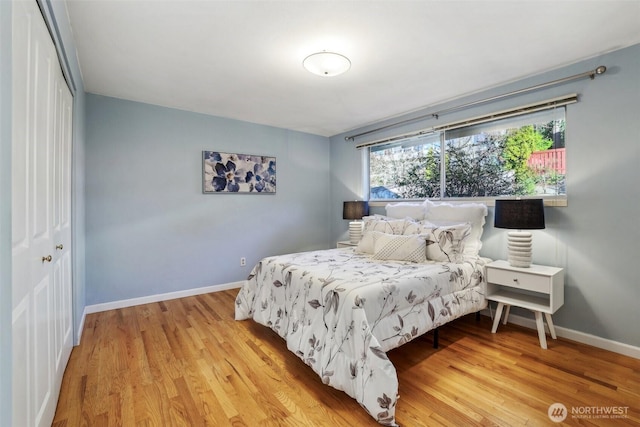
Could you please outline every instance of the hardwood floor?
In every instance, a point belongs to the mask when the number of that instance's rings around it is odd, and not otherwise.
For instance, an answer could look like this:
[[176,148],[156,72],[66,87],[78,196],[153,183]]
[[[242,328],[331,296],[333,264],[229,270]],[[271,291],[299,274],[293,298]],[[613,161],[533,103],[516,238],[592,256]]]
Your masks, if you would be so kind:
[[[235,321],[233,317],[236,290],[226,291],[87,315],[80,347],[74,347],[64,378],[53,426],[378,426],[355,401],[342,392],[324,385],[312,370],[286,348],[286,343],[272,331],[252,321]],[[478,322],[471,314],[440,328],[440,349],[432,349],[432,333],[428,334],[388,353],[398,372],[401,396],[396,411],[397,422],[403,426],[468,426],[475,425],[528,426],[555,425],[547,415],[550,404],[561,403],[569,410],[564,425],[640,425],[640,360],[635,359],[562,339],[549,340],[549,350],[540,349],[536,331],[511,325],[501,326],[497,334],[490,334],[491,320],[483,315]],[[614,407],[622,418],[604,418],[602,413]],[[571,411],[581,411],[580,418]]]

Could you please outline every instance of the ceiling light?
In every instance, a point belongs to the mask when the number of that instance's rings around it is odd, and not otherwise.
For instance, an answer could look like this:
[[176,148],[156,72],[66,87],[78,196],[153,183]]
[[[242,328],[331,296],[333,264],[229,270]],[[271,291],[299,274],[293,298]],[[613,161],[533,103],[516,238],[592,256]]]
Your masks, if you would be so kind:
[[351,65],[350,60],[344,56],[336,53],[323,51],[323,52],[314,53],[306,57],[303,62],[303,66],[311,73],[324,77],[330,77],[339,75],[349,70]]

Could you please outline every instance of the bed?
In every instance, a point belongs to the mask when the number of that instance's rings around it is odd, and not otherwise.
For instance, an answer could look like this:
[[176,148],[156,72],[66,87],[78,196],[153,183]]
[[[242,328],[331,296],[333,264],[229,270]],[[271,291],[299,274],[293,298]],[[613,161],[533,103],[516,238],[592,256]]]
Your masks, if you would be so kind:
[[484,214],[476,223],[453,218],[438,219],[414,212],[404,218],[396,218],[388,215],[404,216],[407,206],[397,211],[388,208],[386,216],[373,216],[365,219],[363,236],[357,247],[333,249],[283,255],[264,258],[253,269],[236,297],[235,316],[236,320],[251,319],[272,329],[286,340],[287,347],[315,371],[326,384],[343,391],[356,400],[379,424],[395,426],[395,406],[398,400],[398,382],[395,368],[388,358],[386,352],[465,314],[476,312],[486,307],[484,265],[489,261],[477,255],[479,235],[473,226],[483,226],[487,208],[482,205]]

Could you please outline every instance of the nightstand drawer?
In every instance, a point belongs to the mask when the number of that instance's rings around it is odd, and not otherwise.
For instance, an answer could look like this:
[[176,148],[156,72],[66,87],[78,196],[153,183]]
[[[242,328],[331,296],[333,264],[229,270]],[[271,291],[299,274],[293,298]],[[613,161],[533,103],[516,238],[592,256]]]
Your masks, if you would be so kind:
[[502,269],[489,268],[487,271],[487,282],[509,287],[531,291],[548,294],[550,293],[550,281],[549,277],[521,272],[501,270]]

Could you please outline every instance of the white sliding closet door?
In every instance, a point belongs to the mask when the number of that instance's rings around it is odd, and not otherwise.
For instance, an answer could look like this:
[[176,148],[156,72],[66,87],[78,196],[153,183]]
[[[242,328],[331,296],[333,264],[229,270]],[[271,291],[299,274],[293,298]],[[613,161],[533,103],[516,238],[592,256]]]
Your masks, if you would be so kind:
[[72,96],[61,71],[56,50],[35,0],[13,2],[13,69],[12,220],[13,276],[12,280],[13,364],[13,426],[50,426],[54,416],[62,378],[72,347],[71,226],[71,182]]

